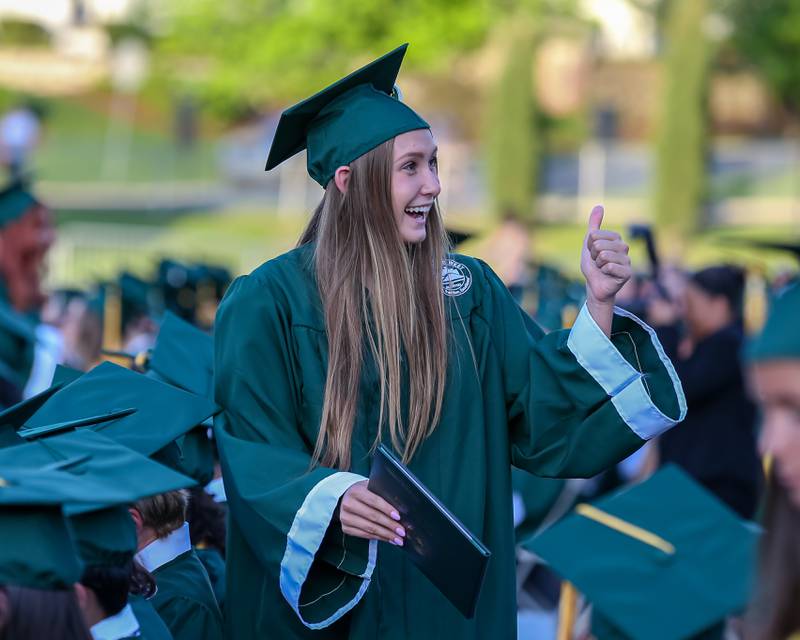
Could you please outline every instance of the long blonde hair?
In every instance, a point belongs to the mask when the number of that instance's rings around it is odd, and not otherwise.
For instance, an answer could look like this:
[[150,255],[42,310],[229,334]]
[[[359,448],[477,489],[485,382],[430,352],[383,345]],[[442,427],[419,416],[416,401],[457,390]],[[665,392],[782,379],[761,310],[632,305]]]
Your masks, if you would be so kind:
[[[389,140],[352,162],[348,189],[343,195],[331,180],[299,243],[315,242],[315,272],[323,305],[328,341],[328,365],[320,429],[313,455],[313,463],[347,470],[351,464],[351,444],[356,412],[365,338],[378,369],[380,389],[380,422],[375,447],[380,440],[381,427],[386,421],[394,448],[402,453],[407,463],[425,438],[431,433],[440,418],[447,368],[447,326],[440,268],[449,246],[438,206],[434,204],[428,216],[426,240],[416,245],[404,244],[393,215],[391,192],[393,140]],[[403,423],[401,358],[405,356],[408,390],[407,424]]]

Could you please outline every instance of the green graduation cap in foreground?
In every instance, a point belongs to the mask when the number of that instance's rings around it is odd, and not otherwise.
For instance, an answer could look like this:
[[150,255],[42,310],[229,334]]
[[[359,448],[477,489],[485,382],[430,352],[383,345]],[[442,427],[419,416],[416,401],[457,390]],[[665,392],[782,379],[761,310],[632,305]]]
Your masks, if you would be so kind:
[[126,505],[117,505],[68,517],[68,527],[81,559],[86,566],[123,567],[132,560],[137,550],[137,534],[135,525]]
[[158,334],[156,342],[148,362],[149,375],[195,394],[209,398],[213,397],[213,337],[170,312],[166,312]]
[[[107,500],[100,499],[92,501],[88,498],[81,500],[80,505],[72,505],[66,509],[68,514],[80,513],[104,507],[114,503],[129,503],[150,495],[188,487],[196,484],[193,480],[103,435],[87,428],[46,438],[38,439],[21,446],[0,450],[0,468],[33,468],[61,464],[62,469],[98,483],[109,483],[117,492],[117,497]],[[63,461],[74,461],[66,465]]]
[[83,427],[88,427],[146,456],[151,456],[214,414],[218,409],[211,400],[185,391],[106,361],[50,397],[32,417],[28,419],[18,433],[24,438],[33,439]]
[[742,609],[748,600],[755,561],[758,534],[753,525],[746,523],[675,466],[668,465],[645,482],[589,505],[579,505],[574,513],[535,538],[529,546],[594,604],[593,617],[600,620],[593,629],[599,640],[626,638],[637,640],[678,640],[705,635],[728,616]]
[[16,467],[0,464],[0,528],[2,543],[0,547],[0,584],[10,584],[39,589],[66,589],[81,578],[82,567],[62,512],[62,506],[66,503],[84,505],[93,501],[123,502],[127,497],[124,492],[105,480],[89,475],[74,473],[71,467],[82,462],[80,458],[44,466]]
[[746,352],[747,359],[751,361],[757,361],[791,359],[800,359],[800,332],[796,326],[800,317],[800,284],[793,284],[785,290],[773,300],[766,323],[761,332],[747,347]]
[[428,124],[409,107],[400,101],[395,90],[395,82],[408,45],[404,44],[303,101],[284,111],[278,124],[265,169],[270,170],[302,150],[307,149],[307,167],[309,175],[325,189],[339,166],[348,165],[357,158],[386,141],[408,131],[430,128]]

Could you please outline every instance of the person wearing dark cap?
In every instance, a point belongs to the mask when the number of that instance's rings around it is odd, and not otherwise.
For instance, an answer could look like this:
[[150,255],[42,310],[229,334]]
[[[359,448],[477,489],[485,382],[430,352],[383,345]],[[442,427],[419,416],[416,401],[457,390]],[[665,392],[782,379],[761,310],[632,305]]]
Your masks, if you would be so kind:
[[[400,47],[283,113],[269,154],[267,170],[305,149],[309,174],[326,191],[297,247],[233,282],[221,304],[215,327],[215,400],[224,410],[214,423],[230,512],[227,546],[226,633],[229,638],[439,638],[512,638],[516,635],[511,465],[546,476],[592,475],[618,461],[684,417],[683,396],[671,366],[648,327],[633,317],[613,313],[614,296],[630,275],[627,247],[618,235],[601,229],[602,207],[592,210],[582,256],[588,299],[571,332],[544,334],[521,310],[490,268],[474,258],[449,253],[437,197],[440,191],[436,144],[428,124],[399,98],[393,87],[407,46]],[[474,617],[466,618],[413,567],[403,548],[404,525],[397,510],[366,488],[372,453],[378,441],[390,446],[415,474],[493,552]]]
[[170,630],[175,640],[213,640],[222,638],[222,618],[207,573],[192,548],[186,519],[187,497],[184,491],[172,491],[135,502],[131,510],[136,527],[138,542],[137,560],[155,577],[158,588],[152,599],[153,605]]
[[771,462],[763,523],[765,532],[762,541],[759,566],[759,584],[748,618],[748,628],[745,637],[749,640],[797,640],[800,636],[800,540],[800,329],[800,285],[794,283],[773,300],[764,329],[745,350],[755,392],[762,413],[760,450]]
[[686,394],[689,411],[686,420],[679,426],[662,435],[658,442],[660,464],[676,463],[744,518],[753,518],[761,492],[762,474],[756,443],[756,410],[746,391],[741,356],[744,337],[742,319],[742,302],[744,290],[744,273],[739,267],[723,265],[705,268],[691,275],[686,286],[683,319],[686,333],[682,336],[677,325],[656,327],[664,347],[671,357]]
[[172,637],[162,621],[160,629],[144,628],[129,600],[129,593],[135,581],[134,555],[137,547],[136,530],[126,504],[69,517],[68,523],[85,566],[80,581],[84,594],[81,600],[81,608],[94,640],[123,640],[136,637],[154,640]]
[[82,640],[91,638],[78,603],[85,593],[77,586],[83,567],[62,510],[63,505],[83,505],[87,507],[97,501],[113,503],[123,501],[128,497],[128,489],[115,486],[102,476],[94,473],[74,473],[75,469],[86,462],[91,456],[67,457],[61,463],[40,465],[16,456],[0,465],[0,529],[3,543],[0,547],[0,588],[4,593],[8,610],[0,635],[3,640],[36,640],[52,637],[55,629],[63,640]]
[[[0,469],[22,464],[27,468],[34,468],[76,460],[65,468],[73,469],[79,478],[108,484],[118,492],[111,504],[95,504],[69,503],[65,505],[70,533],[84,566],[78,587],[81,608],[95,640],[115,640],[134,636],[159,640],[171,637],[164,624],[152,610],[152,606],[140,599],[129,604],[129,591],[146,598],[153,595],[156,587],[134,560],[138,540],[128,504],[140,498],[164,491],[191,486],[195,481],[90,430],[83,430],[53,436],[0,450]],[[89,492],[85,500],[92,499]]]

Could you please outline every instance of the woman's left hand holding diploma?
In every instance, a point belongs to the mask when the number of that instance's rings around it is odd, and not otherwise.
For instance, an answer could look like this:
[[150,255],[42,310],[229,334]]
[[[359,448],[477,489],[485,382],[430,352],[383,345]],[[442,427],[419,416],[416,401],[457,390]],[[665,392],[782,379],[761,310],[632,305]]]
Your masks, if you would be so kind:
[[366,539],[382,540],[398,546],[403,546],[405,531],[400,522],[400,516],[397,510],[382,498],[367,489],[368,480],[364,480],[353,485],[346,491],[341,500],[339,514],[342,530],[345,534]]

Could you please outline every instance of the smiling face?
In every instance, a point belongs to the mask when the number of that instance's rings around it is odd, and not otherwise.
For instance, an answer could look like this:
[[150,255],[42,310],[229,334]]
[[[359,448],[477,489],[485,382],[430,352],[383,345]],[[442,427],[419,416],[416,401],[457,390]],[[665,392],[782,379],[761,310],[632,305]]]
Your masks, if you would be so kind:
[[410,244],[420,243],[425,240],[427,232],[427,218],[436,198],[441,190],[438,174],[437,147],[430,130],[420,129],[401,134],[394,139],[392,168],[391,191],[393,212],[403,241]]
[[785,488],[795,506],[800,508],[800,360],[788,360],[763,361],[754,365],[752,369],[755,392],[762,409],[763,419],[759,446],[762,454],[772,454],[774,461],[774,471],[776,478]]

